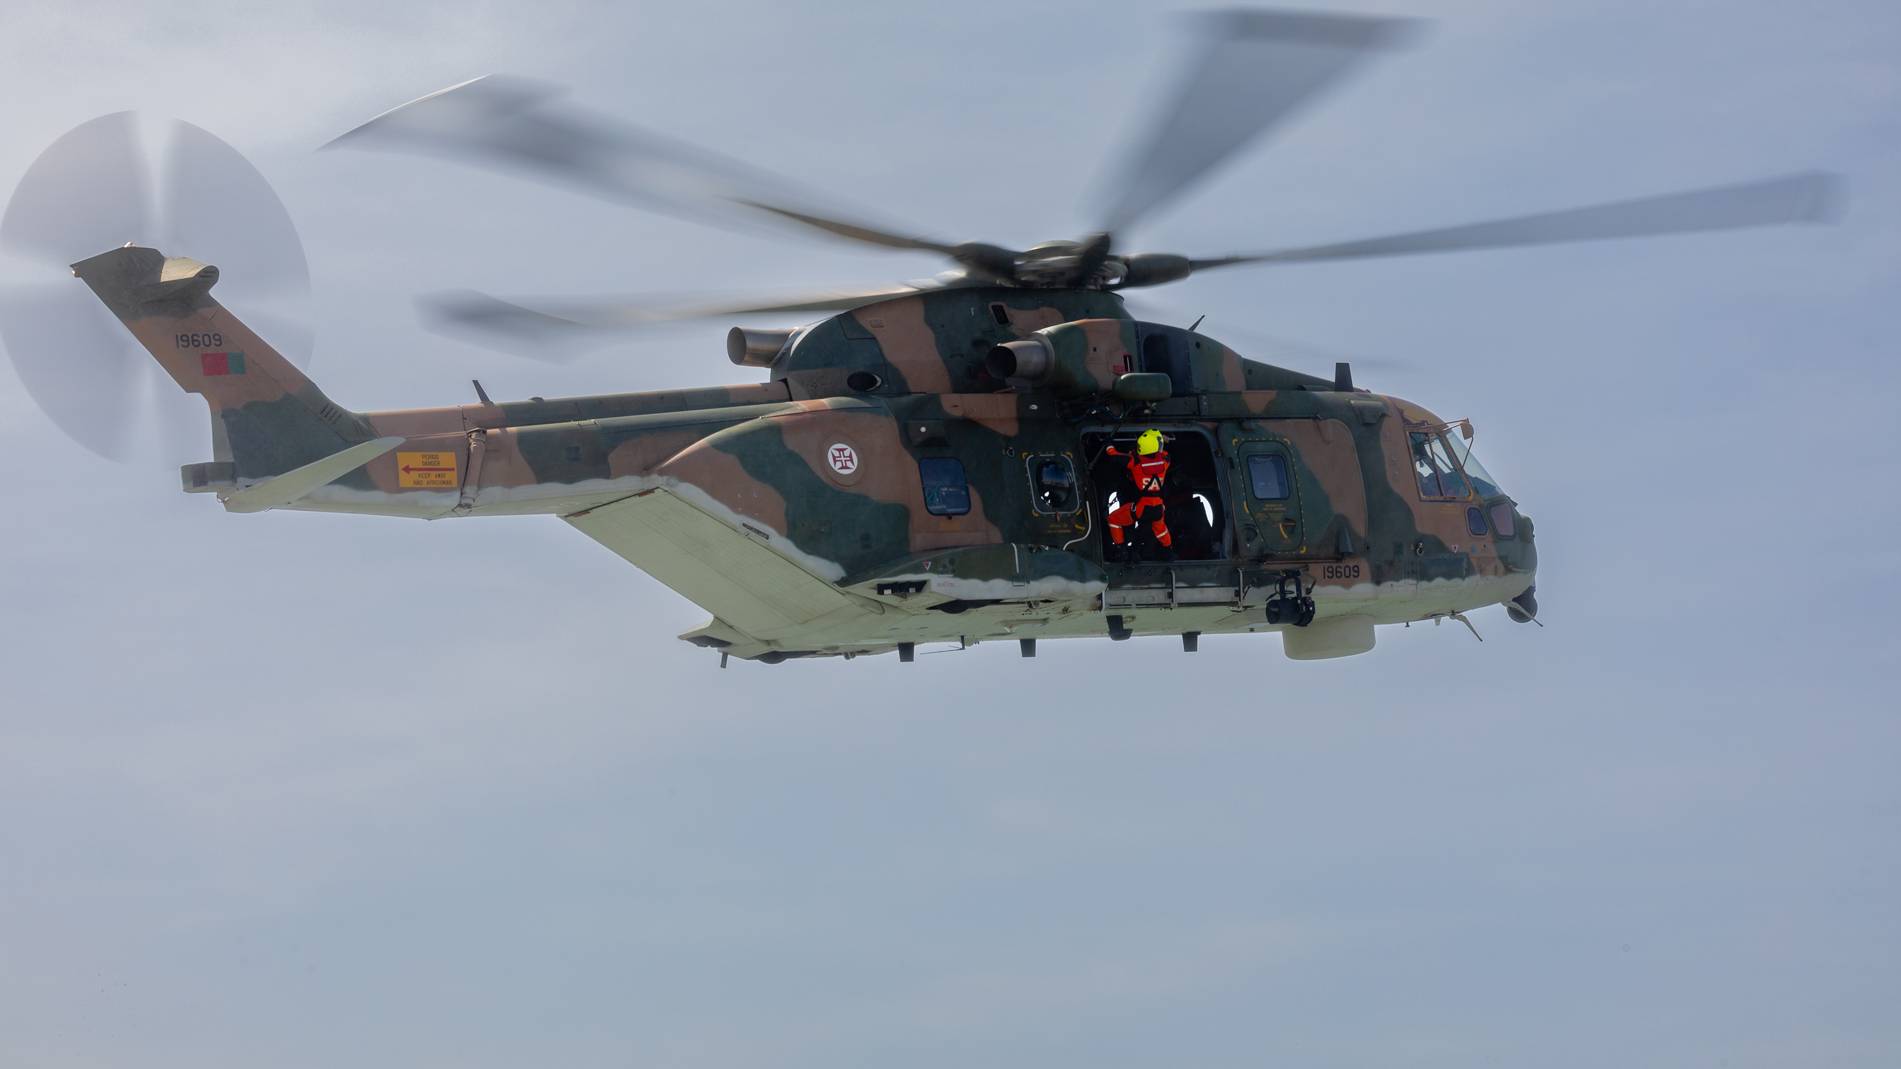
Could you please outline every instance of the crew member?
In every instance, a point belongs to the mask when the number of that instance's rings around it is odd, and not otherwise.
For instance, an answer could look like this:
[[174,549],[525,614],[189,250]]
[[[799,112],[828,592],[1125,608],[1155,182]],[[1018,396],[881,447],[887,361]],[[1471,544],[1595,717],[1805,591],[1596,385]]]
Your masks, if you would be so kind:
[[1163,448],[1163,434],[1155,429],[1147,429],[1137,436],[1135,454],[1122,453],[1111,444],[1105,451],[1110,456],[1127,457],[1127,470],[1134,487],[1134,500],[1121,502],[1106,518],[1113,546],[1124,547],[1129,529],[1146,518],[1157,543],[1165,550],[1172,550],[1172,537],[1167,526],[1162,493],[1170,463],[1167,452]]

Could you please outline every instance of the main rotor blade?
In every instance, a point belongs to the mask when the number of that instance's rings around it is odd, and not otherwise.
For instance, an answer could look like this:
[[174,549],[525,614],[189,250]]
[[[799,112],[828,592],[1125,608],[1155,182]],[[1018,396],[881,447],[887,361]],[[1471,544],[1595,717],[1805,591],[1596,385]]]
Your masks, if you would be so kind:
[[733,206],[756,210],[836,237],[878,247],[951,252],[950,244],[850,219],[816,206],[817,198],[792,189],[786,180],[763,169],[561,103],[561,87],[503,75],[486,75],[400,105],[343,134],[324,146],[395,150],[442,156],[468,163],[509,169],[645,208],[704,216],[708,209],[729,210]]
[[745,198],[740,196],[735,202],[835,236],[858,242],[888,248],[933,251],[952,256],[959,254],[956,247],[932,240],[898,234],[857,223],[831,218]]
[[1421,24],[1412,20],[1237,9],[1204,14],[1195,19],[1197,44],[1151,131],[1133,143],[1111,184],[1101,230],[1120,231],[1208,175],[1236,150],[1307,102],[1373,52],[1403,44]]
[[918,293],[970,284],[959,278],[945,278],[871,289],[820,292],[777,299],[711,301],[677,304],[619,298],[549,300],[518,303],[468,289],[435,294],[418,299],[426,323],[435,329],[501,351],[554,361],[570,359],[591,348],[611,342],[641,328],[682,321],[760,314],[806,312],[835,312]]
[[1195,271],[1240,264],[1309,262],[1588,241],[1832,220],[1839,209],[1844,184],[1838,175],[1813,171],[1756,182],[1633,199],[1586,207],[1327,245],[1195,260]]

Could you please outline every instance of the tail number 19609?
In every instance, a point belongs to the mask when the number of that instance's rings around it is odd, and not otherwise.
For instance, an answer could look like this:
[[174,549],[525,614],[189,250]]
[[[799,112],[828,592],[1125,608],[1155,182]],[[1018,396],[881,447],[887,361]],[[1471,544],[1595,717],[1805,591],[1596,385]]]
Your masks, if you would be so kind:
[[1327,564],[1322,567],[1322,578],[1331,580],[1360,578],[1362,573],[1362,565],[1358,563],[1346,563],[1342,564]]

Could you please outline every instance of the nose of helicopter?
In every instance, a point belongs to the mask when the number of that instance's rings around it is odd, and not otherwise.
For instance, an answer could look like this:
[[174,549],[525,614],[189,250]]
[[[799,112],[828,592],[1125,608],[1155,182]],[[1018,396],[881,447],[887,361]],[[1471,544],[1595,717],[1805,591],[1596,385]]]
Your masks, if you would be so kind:
[[1530,581],[1522,592],[1504,603],[1510,620],[1520,623],[1534,622],[1538,612],[1535,577],[1537,564],[1533,522],[1530,517],[1517,510],[1516,504],[1509,504],[1515,519],[1512,539],[1500,541],[1500,558],[1510,572],[1527,576]]

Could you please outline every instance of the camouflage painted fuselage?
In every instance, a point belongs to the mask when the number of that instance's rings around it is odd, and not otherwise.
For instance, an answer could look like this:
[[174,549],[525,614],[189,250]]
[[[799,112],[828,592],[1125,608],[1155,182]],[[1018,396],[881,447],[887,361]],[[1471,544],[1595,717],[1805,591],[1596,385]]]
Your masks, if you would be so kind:
[[[713,618],[685,639],[749,659],[882,652],[912,643],[1281,630],[1291,657],[1336,656],[1372,648],[1373,625],[1439,617],[1520,597],[1533,583],[1532,525],[1478,471],[1426,485],[1420,437],[1449,443],[1438,417],[1410,403],[1252,361],[1197,333],[1131,320],[1114,294],[1090,290],[960,289],[899,298],[839,315],[794,334],[757,385],[357,414],[335,404],[209,296],[216,269],[128,246],[74,266],[184,389],[205,395],[213,414],[215,461],[185,469],[187,488],[289,508],[431,518],[542,513],[556,515],[708,610]],[[1097,462],[1103,446],[1153,426],[1170,436],[1180,485],[1169,515],[1197,528],[1173,560],[1151,547],[1134,560],[1113,560],[1102,525],[1117,466]],[[1034,339],[1050,365],[1037,379],[1000,378],[986,358],[996,345]],[[1291,582],[1314,598],[1310,625],[1269,624],[1263,606]],[[1141,372],[1169,376],[1169,397],[1144,403],[1117,399],[1117,380]],[[352,447],[373,458],[334,478],[320,464]]]

